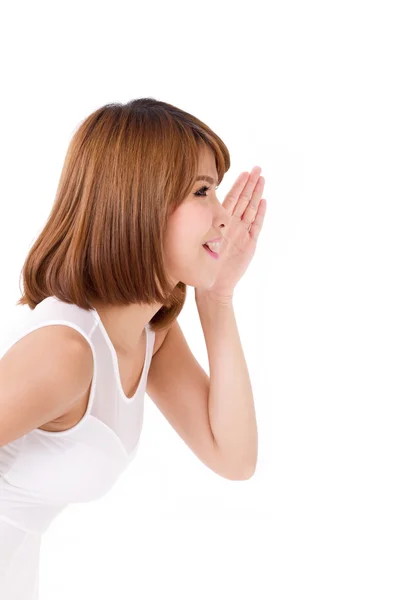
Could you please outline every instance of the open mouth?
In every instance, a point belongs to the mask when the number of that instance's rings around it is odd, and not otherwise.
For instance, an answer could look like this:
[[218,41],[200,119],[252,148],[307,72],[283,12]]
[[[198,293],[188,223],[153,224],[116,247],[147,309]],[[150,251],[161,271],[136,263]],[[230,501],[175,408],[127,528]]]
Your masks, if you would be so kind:
[[213,251],[205,244],[204,243],[203,247],[209,255],[213,257],[214,259],[218,259],[219,258],[219,254],[218,254]]

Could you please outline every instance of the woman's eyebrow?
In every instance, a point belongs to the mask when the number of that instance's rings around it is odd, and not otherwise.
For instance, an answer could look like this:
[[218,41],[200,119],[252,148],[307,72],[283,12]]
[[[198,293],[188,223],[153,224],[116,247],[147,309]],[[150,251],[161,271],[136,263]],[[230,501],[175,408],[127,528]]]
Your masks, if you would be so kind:
[[206,175],[201,175],[197,177],[195,181],[202,180],[204,180],[212,184],[216,183],[216,182],[213,178]]

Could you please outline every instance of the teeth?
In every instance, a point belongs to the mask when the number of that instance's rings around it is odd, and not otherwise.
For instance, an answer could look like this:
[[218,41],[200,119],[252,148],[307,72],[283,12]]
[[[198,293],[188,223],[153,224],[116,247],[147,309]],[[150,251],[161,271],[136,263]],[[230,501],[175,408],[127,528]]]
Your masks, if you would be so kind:
[[210,249],[216,253],[218,253],[220,248],[220,242],[210,242],[206,244]]

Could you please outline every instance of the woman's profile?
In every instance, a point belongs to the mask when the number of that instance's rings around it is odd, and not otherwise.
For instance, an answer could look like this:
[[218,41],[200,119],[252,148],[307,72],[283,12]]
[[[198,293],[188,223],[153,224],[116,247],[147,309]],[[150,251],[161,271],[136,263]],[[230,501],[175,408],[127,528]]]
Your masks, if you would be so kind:
[[[0,361],[0,598],[20,600],[38,599],[41,537],[59,513],[72,503],[93,501],[107,493],[137,454],[143,422],[144,399],[146,392],[196,457],[220,476],[231,480],[248,479],[256,469],[258,441],[252,389],[238,333],[233,304],[235,287],[251,262],[265,215],[264,182],[259,166],[240,174],[222,204],[215,193],[230,165],[230,153],[221,138],[199,119],[173,105],[151,98],[141,98],[125,103],[106,104],[88,116],[75,131],[67,151],[54,202],[45,225],[29,251],[22,269],[23,293],[17,304],[31,308],[27,318],[14,330]],[[192,354],[177,319],[185,303],[187,285],[195,287],[195,299],[207,347],[210,369],[209,377]]]

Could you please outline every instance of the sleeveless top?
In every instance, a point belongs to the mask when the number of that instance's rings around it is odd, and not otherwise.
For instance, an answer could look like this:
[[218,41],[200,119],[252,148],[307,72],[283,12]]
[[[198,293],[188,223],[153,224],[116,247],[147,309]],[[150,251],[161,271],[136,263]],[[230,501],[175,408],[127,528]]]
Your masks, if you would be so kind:
[[38,428],[0,448],[0,598],[37,599],[38,573],[38,555],[40,547],[40,537],[54,519],[69,503],[86,502],[97,499],[106,494],[136,455],[143,423],[144,400],[148,371],[150,366],[156,334],[146,324],[146,356],[139,384],[134,395],[130,398],[125,395],[121,383],[116,352],[96,309],[86,310],[52,296],[39,303],[29,314],[23,324],[8,342],[3,354],[24,336],[41,327],[60,324],[72,327],[83,335],[92,349],[94,367],[89,400],[85,415],[76,425],[65,431],[49,432]]

